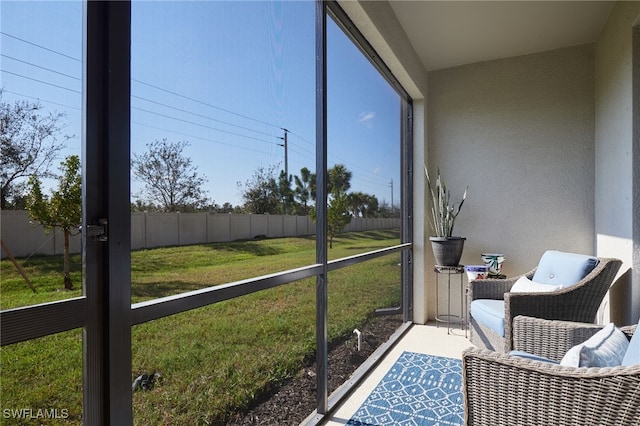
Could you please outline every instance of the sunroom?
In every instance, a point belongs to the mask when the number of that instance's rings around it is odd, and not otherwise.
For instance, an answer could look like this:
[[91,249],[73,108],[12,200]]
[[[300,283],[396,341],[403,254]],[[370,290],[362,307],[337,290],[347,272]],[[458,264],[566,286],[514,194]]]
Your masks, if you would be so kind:
[[[481,264],[481,253],[504,253],[507,277],[530,270],[548,249],[619,258],[624,264],[598,314],[599,323],[635,324],[640,313],[640,98],[640,2],[537,2],[361,1],[311,2],[2,2],[2,102],[39,102],[49,111],[65,111],[64,154],[78,154],[82,163],[82,232],[70,245],[81,257],[75,291],[3,302],[1,315],[3,363],[3,415],[8,423],[31,419],[88,424],[205,424],[230,421],[206,405],[210,387],[239,387],[243,363],[254,353],[274,364],[278,351],[298,350],[300,359],[317,358],[316,410],[306,421],[321,424],[371,370],[363,368],[334,395],[327,390],[327,354],[331,340],[370,315],[397,315],[401,324],[393,340],[381,345],[380,358],[413,328],[432,321],[439,307],[427,215],[425,165],[431,174],[440,170],[456,198],[469,191],[454,232],[466,238],[461,264]],[[157,212],[141,195],[145,186],[134,170],[151,141],[189,141],[189,155],[201,170],[208,170],[210,200],[204,211]],[[278,210],[258,215],[256,211],[222,211],[221,203],[247,201],[235,193],[280,170],[291,187],[307,188],[315,219],[299,219],[310,212],[281,198]],[[373,202],[353,209],[351,231],[333,247],[332,208],[341,198],[335,174],[347,167],[351,193],[377,196],[378,216],[393,219],[393,225],[366,225]],[[185,277],[180,265],[202,255],[179,248],[220,243],[239,256],[267,256],[265,264],[238,264],[238,275],[225,275],[232,267],[199,271],[197,278]],[[8,225],[12,211],[2,208],[2,238],[22,264],[33,255],[46,254],[45,236],[26,248],[26,225]],[[59,363],[58,355],[42,350],[60,338],[76,363],[65,383],[42,387],[54,374],[39,367]],[[42,390],[23,407],[5,389],[33,373]],[[153,394],[131,388],[136,375],[160,368],[164,377]],[[157,247],[176,247],[178,255],[170,260],[139,258]],[[199,369],[220,359],[224,352],[233,352],[231,364],[181,376],[175,372]],[[295,244],[296,259],[274,241],[292,236],[308,238]],[[281,381],[281,370],[257,365],[258,373]],[[215,315],[229,315],[229,322],[207,334]],[[286,335],[285,342],[265,346],[275,329]],[[59,403],[54,394],[62,389],[73,396]],[[264,307],[264,316],[248,309],[243,303]],[[266,354],[246,342],[264,342]],[[460,301],[465,290],[453,291],[452,299]],[[369,359],[363,367],[374,368],[379,359]]]

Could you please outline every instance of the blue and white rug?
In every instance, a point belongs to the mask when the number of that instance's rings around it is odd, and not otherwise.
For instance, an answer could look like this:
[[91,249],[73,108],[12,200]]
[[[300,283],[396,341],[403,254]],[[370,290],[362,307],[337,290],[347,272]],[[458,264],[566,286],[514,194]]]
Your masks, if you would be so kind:
[[455,359],[409,352],[403,352],[399,358],[349,421],[348,425],[366,426],[409,425],[434,426],[454,426],[462,425],[464,421],[464,413],[462,389],[462,376],[461,361]]

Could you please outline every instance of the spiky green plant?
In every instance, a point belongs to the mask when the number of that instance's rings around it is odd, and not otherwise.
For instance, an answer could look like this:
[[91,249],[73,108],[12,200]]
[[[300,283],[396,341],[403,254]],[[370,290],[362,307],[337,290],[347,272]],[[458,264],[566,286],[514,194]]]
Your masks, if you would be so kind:
[[427,182],[427,186],[431,197],[431,214],[429,217],[429,222],[436,237],[451,237],[456,219],[466,198],[468,186],[463,195],[462,200],[458,203],[450,203],[450,192],[446,187],[445,183],[441,176],[439,168],[436,182],[433,186],[426,167],[424,165],[425,174]]

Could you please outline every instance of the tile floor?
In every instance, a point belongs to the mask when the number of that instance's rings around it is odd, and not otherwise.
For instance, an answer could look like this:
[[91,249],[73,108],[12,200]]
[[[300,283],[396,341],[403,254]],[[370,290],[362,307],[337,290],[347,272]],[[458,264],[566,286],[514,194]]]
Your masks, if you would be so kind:
[[465,332],[455,327],[447,335],[447,326],[441,324],[437,327],[431,323],[427,325],[415,325],[410,329],[396,346],[391,350],[374,370],[333,413],[333,415],[322,424],[327,426],[344,425],[361,405],[371,391],[379,382],[403,351],[417,352],[460,359],[462,351],[466,348],[473,346],[465,336]]

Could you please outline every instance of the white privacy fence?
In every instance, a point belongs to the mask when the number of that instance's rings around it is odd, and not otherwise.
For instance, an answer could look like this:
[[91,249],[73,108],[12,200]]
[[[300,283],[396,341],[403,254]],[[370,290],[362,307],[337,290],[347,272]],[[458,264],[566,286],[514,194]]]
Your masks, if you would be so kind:
[[[134,212],[131,217],[131,241],[132,249],[136,249],[218,242],[225,242],[266,237],[272,238],[315,235],[315,223],[307,216],[234,214],[186,213],[148,213]],[[24,257],[35,255],[63,254],[64,242],[63,233],[59,229],[47,235],[40,225],[30,223],[28,212],[7,210],[1,213],[1,238],[15,257]],[[353,218],[343,231],[348,232],[400,228],[400,218]],[[77,235],[71,238],[70,247],[72,253],[79,253],[81,248],[81,237]],[[2,258],[7,257],[3,250]]]

